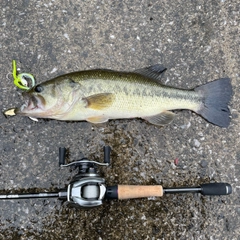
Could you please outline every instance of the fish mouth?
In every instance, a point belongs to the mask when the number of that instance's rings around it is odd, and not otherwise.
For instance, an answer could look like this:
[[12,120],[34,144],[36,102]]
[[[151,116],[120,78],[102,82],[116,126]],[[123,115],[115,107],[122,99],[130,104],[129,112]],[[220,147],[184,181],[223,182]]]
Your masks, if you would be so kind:
[[23,94],[24,99],[25,101],[21,107],[17,109],[16,113],[19,114],[26,115],[31,113],[43,111],[43,104],[44,100],[41,96],[37,96],[37,97],[33,95]]

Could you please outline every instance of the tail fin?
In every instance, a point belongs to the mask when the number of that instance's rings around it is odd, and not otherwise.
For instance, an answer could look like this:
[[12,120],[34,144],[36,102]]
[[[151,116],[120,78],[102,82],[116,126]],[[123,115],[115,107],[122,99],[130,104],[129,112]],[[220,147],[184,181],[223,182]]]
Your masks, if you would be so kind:
[[231,79],[227,78],[222,78],[198,87],[194,89],[195,91],[200,93],[203,97],[203,101],[201,107],[197,113],[199,114],[208,121],[212,123],[221,127],[228,127],[230,123],[230,112],[228,106],[229,103],[231,99],[233,93],[231,83]]

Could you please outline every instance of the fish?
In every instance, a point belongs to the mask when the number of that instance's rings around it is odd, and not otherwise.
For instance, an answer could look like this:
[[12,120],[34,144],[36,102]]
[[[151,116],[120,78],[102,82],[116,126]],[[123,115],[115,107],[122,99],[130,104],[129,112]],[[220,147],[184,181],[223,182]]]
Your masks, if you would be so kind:
[[141,118],[154,125],[163,126],[172,122],[176,115],[173,110],[182,109],[190,110],[198,114],[212,124],[225,128],[229,126],[231,118],[229,107],[233,92],[230,78],[221,78],[207,83],[192,89],[183,89],[165,85],[161,82],[166,69],[162,64],[157,64],[149,67],[138,69],[132,72],[117,71],[106,69],[83,70],[62,75],[36,85],[22,94],[25,101],[21,107],[15,109],[15,114],[30,117],[35,119],[44,118],[68,121],[87,121],[94,124],[106,122],[110,119],[118,119]]

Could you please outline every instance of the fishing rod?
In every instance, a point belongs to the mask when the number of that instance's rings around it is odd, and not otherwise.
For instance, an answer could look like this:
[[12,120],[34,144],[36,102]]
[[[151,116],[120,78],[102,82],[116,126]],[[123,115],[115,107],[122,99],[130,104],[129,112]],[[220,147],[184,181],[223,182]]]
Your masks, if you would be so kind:
[[161,197],[165,194],[188,193],[199,193],[203,195],[228,195],[232,193],[232,188],[230,184],[226,183],[212,183],[202,184],[196,187],[163,188],[161,185],[121,185],[107,186],[104,178],[101,178],[97,170],[97,166],[110,166],[110,154],[111,148],[108,146],[104,146],[104,162],[102,163],[84,158],[65,165],[66,148],[59,148],[59,163],[60,167],[74,167],[78,168],[78,172],[71,180],[66,189],[61,190],[54,192],[28,193],[12,194],[0,194],[0,200],[19,199],[46,198],[57,198],[60,200],[66,201],[67,205],[76,208],[88,208],[102,205],[104,199],[128,199],[152,197]]

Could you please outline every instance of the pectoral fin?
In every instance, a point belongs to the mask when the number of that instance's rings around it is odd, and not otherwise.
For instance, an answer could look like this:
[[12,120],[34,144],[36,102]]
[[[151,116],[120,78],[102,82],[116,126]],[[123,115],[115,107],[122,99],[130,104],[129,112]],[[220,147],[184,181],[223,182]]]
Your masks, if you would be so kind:
[[153,116],[143,118],[152,124],[156,125],[160,125],[160,126],[168,124],[174,119],[175,115],[173,112],[169,111],[165,111],[161,113]]
[[95,124],[99,123],[103,123],[108,121],[108,118],[104,116],[98,116],[94,117],[90,117],[86,119],[87,121]]
[[87,104],[86,107],[89,108],[96,110],[101,110],[106,108],[112,105],[113,102],[115,98],[115,95],[111,93],[102,93],[98,94],[92,95],[83,99],[86,100]]

